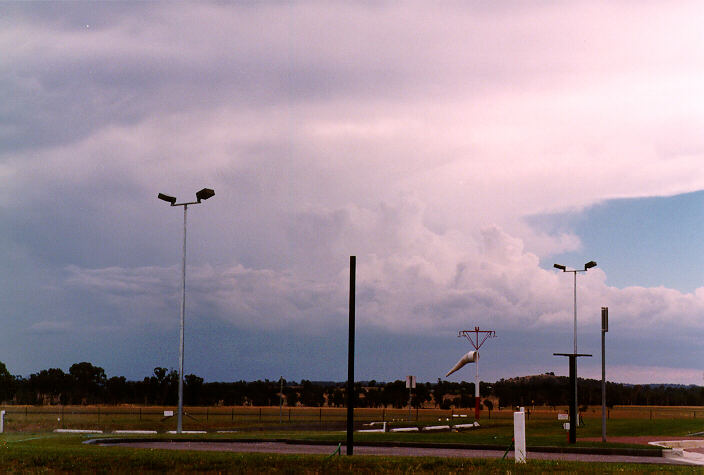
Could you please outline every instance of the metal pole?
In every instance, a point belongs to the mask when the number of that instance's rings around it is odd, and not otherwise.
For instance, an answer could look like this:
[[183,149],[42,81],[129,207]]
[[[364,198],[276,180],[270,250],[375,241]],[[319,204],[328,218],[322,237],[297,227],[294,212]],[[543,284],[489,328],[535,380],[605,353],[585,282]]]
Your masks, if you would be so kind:
[[282,421],[282,407],[283,401],[282,403],[283,393],[283,378],[281,375],[280,380],[280,420],[279,422],[281,425]]
[[555,356],[565,356],[569,358],[569,383],[570,393],[569,408],[570,406],[569,415],[569,430],[568,439],[570,444],[575,443],[576,441],[576,430],[578,419],[578,414],[574,411],[576,398],[576,385],[574,382],[577,377],[577,364],[576,362],[578,357],[590,357],[593,355],[587,354],[578,354],[554,353]]
[[177,433],[182,433],[183,393],[183,378],[184,356],[184,338],[185,316],[186,282],[186,240],[187,218],[187,205],[184,205],[183,245],[182,268],[182,293],[180,323],[179,356],[179,372],[178,395]]
[[608,307],[602,307],[602,318],[601,339],[602,361],[602,442],[606,442],[606,396],[605,373],[605,334],[608,330]]
[[350,256],[350,283],[349,306],[349,328],[348,351],[348,370],[347,393],[347,437],[346,448],[348,457],[353,455],[353,437],[354,415],[354,357],[355,335],[355,291],[356,269],[356,256]]
[[[577,285],[576,287],[577,279],[577,271],[574,271],[574,316],[574,354],[577,355],[578,354],[577,347],[578,349],[577,342]],[[577,366],[577,361],[575,356],[574,365],[574,393],[573,410],[576,416],[575,423],[577,425],[579,420],[578,413],[578,389]]]
[[569,378],[574,384],[574,390],[571,395],[572,409],[570,412],[569,443],[572,444],[576,443],[576,430],[578,419],[578,415],[574,409],[577,407],[576,401],[577,397],[576,390],[576,382],[577,378],[576,371],[577,354],[573,355],[569,355]]
[[605,332],[602,328],[601,337],[602,363],[602,380],[601,384],[602,388],[602,442],[606,442],[606,399],[605,376]]

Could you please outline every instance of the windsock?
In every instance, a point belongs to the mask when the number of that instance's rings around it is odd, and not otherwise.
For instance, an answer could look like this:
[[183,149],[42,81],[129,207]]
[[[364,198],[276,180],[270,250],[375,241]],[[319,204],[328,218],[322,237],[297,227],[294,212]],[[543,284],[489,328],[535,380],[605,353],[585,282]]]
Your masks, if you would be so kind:
[[470,351],[463,356],[450,371],[446,375],[446,377],[453,373],[457,371],[468,363],[476,362],[477,356],[477,351]]

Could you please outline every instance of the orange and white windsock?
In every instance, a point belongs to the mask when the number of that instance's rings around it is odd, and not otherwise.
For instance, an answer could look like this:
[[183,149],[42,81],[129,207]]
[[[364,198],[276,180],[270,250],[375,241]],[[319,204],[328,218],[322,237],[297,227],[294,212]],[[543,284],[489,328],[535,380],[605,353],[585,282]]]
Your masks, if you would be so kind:
[[446,377],[457,371],[464,366],[469,363],[476,362],[477,356],[478,356],[476,351],[470,351],[463,356],[450,371],[446,375]]

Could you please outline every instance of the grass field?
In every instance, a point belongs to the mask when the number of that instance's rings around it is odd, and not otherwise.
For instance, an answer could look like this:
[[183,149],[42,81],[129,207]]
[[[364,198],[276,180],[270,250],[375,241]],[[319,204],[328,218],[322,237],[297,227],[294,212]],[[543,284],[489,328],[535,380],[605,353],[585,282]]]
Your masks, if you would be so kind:
[[[160,431],[159,438],[168,437],[162,433],[175,428],[175,417],[165,418],[162,410],[171,408],[98,407],[13,407],[6,420],[7,433],[0,435],[0,472],[95,472],[194,471],[242,473],[260,472],[354,473],[446,473],[451,472],[510,473],[568,472],[693,473],[698,471],[686,467],[631,464],[587,464],[530,460],[527,466],[516,467],[512,461],[428,458],[374,457],[360,456],[327,458],[319,456],[306,456],[162,451],[158,450],[89,446],[82,444],[86,437],[51,433],[53,429],[64,427],[100,429],[107,432],[118,429],[148,429]],[[187,408],[183,429],[198,429],[211,431],[205,438],[238,438],[305,439],[344,442],[345,409],[296,408],[289,412],[286,407],[279,415],[279,408],[241,408]],[[491,420],[485,412],[478,429],[464,432],[418,433],[356,433],[355,442],[399,441],[509,446],[513,432],[511,411],[492,411]],[[655,436],[683,436],[704,430],[704,417],[697,417],[696,408],[678,408],[679,419],[659,417],[667,408],[640,408],[628,411],[629,417],[609,419],[607,427],[608,436],[650,435]],[[412,413],[408,422],[408,410],[362,410],[356,411],[356,420],[367,421],[386,419],[393,425],[466,423],[473,421],[473,417],[457,417],[457,411],[420,410]],[[554,411],[534,410],[526,425],[528,446],[567,446],[566,435]],[[578,429],[578,438],[601,436],[600,412],[587,412],[584,425]],[[600,442],[578,441],[578,446],[605,446]],[[216,434],[215,430],[236,430],[236,433]],[[607,446],[620,447],[625,445],[608,443]]]
[[[162,432],[176,429],[176,417],[164,417],[164,410],[174,411],[175,407],[84,406],[6,406],[5,431],[41,431],[59,428],[72,429],[100,429],[106,431],[125,429],[155,430]],[[330,430],[344,427],[346,420],[346,408],[312,408],[298,407],[281,409],[270,407],[185,407],[183,423],[184,430],[238,430],[259,427],[284,427],[305,426],[310,429]],[[355,409],[355,420],[361,424],[373,421],[386,421],[400,425],[409,424],[429,425],[438,424],[456,424],[474,421],[473,410],[454,410],[425,409],[409,411],[405,409]],[[700,422],[704,431],[704,409],[697,407],[668,407],[641,406],[637,407],[616,407],[609,410],[608,426],[623,420],[690,420],[695,425]],[[530,420],[554,421],[557,428],[557,414],[567,410],[559,408],[532,408]],[[480,423],[512,419],[512,409],[484,411]],[[598,421],[587,426],[600,425],[601,408],[590,408],[585,414],[585,419]]]
[[45,434],[13,434],[0,437],[0,472],[41,473],[63,472],[82,473],[190,472],[253,473],[468,473],[473,472],[497,474],[562,472],[575,473],[697,473],[693,467],[628,464],[585,463],[529,460],[527,464],[518,466],[511,460],[469,459],[429,457],[326,456],[300,455],[240,454],[216,452],[174,451],[117,447],[101,447],[83,444],[84,437]]

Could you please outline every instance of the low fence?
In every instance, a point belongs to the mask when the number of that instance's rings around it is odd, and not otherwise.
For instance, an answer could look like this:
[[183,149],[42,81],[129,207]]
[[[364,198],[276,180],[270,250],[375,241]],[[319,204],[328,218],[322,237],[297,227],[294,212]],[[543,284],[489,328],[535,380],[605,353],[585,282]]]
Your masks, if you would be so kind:
[[[133,429],[166,431],[176,429],[176,407],[90,406],[2,406],[6,412],[5,431],[52,430],[57,428],[76,429],[100,429],[104,430]],[[184,407],[183,430],[247,430],[271,428],[321,430],[344,429],[346,422],[346,408],[274,407]],[[474,409],[422,409],[356,408],[355,419],[357,425],[376,421],[397,422],[411,422],[419,424],[447,423],[456,424],[474,421]],[[609,419],[669,419],[704,418],[704,407],[628,406],[615,406],[606,410]],[[526,407],[528,420],[544,419],[557,420],[557,413],[567,413],[567,407]],[[481,413],[481,419],[512,419],[514,408],[503,408],[490,411],[484,409]],[[590,407],[582,414],[586,418],[601,418],[601,407]]]

